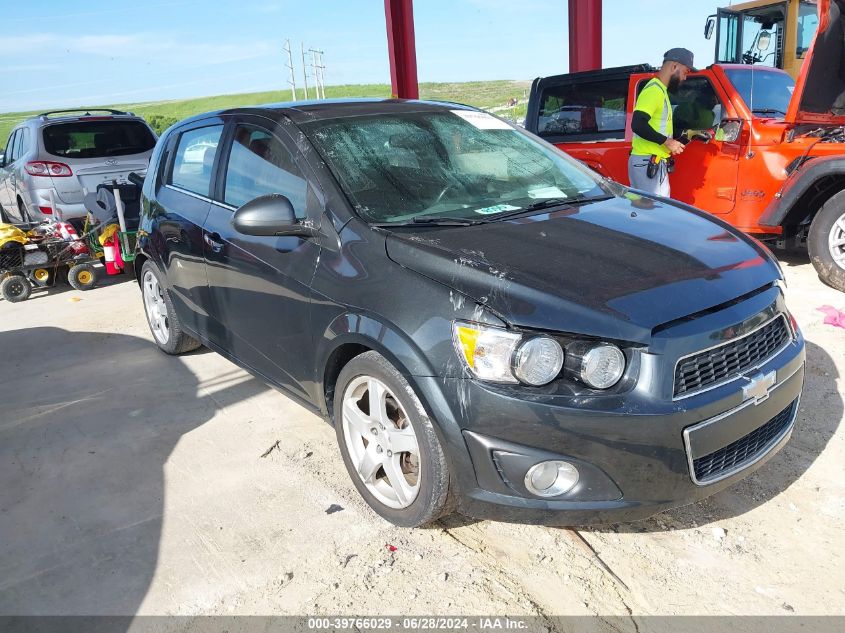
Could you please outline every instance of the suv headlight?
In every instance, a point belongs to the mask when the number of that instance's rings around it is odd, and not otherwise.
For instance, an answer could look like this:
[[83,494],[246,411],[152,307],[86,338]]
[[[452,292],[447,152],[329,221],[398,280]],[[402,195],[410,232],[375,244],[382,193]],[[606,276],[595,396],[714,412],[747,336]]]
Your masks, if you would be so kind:
[[508,383],[522,382],[534,386],[544,385],[555,379],[560,372],[564,361],[564,353],[559,343],[550,337],[538,336],[524,340],[521,334],[499,328],[463,322],[455,322],[453,326],[453,342],[460,358],[475,377],[484,380]]

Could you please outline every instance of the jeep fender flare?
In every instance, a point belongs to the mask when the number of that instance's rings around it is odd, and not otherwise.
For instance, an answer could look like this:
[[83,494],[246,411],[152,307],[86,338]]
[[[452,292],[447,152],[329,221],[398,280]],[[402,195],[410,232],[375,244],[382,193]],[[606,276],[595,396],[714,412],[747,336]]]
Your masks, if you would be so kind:
[[[784,225],[787,218],[795,220],[789,215],[798,202],[816,183],[825,178],[834,177],[840,177],[845,181],[845,157],[837,156],[829,157],[812,157],[790,174],[780,190],[769,204],[760,219],[759,225],[775,227]],[[805,218],[801,217],[793,223],[796,224]],[[845,187],[835,189],[838,191]]]

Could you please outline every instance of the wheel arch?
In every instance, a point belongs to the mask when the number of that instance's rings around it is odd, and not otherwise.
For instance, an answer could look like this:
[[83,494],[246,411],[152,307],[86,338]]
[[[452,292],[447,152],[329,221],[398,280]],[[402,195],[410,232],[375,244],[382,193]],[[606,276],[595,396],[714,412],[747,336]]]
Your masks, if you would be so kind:
[[777,196],[768,206],[761,217],[760,222],[761,226],[784,226],[786,236],[797,233],[799,225],[812,223],[811,222],[825,202],[834,195],[845,189],[845,157],[822,157],[809,160],[798,168],[798,173],[794,172]]
[[369,351],[375,351],[383,356],[414,386],[413,376],[432,376],[436,374],[420,349],[397,328],[370,315],[347,312],[336,317],[325,330],[321,337],[322,343],[318,348],[316,373],[320,386],[318,407],[331,419],[334,392],[338,376],[346,364],[359,354]]

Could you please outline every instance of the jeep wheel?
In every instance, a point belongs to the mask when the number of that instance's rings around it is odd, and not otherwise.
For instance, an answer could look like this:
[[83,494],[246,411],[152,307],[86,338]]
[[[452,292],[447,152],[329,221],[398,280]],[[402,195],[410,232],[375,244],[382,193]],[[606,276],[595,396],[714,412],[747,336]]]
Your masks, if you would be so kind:
[[429,418],[412,388],[402,374],[380,354],[370,351],[355,358],[344,367],[339,376],[334,398],[333,415],[340,451],[349,474],[362,497],[378,514],[395,525],[406,527],[416,527],[430,523],[449,512],[449,470],[443,450]]
[[808,239],[808,247],[810,258],[821,280],[825,283],[845,293],[845,190],[831,197],[821,208],[813,220],[810,229]]

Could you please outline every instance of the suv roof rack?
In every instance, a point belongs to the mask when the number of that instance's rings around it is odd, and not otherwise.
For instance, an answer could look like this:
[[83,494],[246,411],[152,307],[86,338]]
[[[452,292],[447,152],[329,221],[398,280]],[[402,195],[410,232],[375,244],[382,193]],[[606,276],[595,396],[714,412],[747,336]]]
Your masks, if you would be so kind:
[[50,111],[42,113],[36,116],[43,118],[47,118],[49,115],[75,113],[82,112],[86,113],[82,116],[91,116],[91,112],[106,112],[117,115],[132,115],[132,113],[108,108],[86,108],[81,108]]

